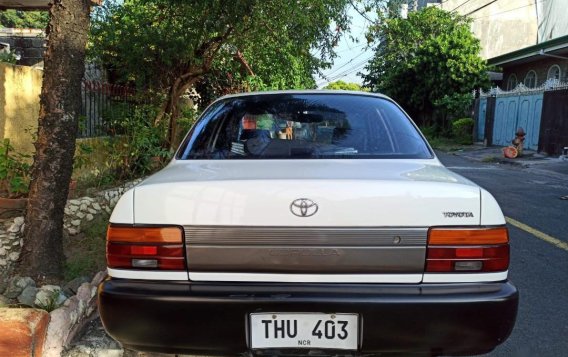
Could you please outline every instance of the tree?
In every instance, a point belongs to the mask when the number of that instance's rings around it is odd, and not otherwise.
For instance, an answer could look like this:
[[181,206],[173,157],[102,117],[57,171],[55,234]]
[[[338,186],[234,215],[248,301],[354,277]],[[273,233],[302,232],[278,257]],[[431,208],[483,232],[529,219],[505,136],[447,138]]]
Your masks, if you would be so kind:
[[470,32],[470,21],[462,16],[432,7],[409,13],[407,19],[397,18],[389,18],[371,27],[372,35],[380,41],[375,48],[375,55],[366,67],[368,74],[364,76],[364,83],[374,91],[382,92],[394,98],[410,113],[421,118],[427,124],[433,118],[438,125],[446,126],[444,116],[433,116],[438,104],[447,95],[464,95],[471,92],[474,88],[487,86],[489,80],[487,74],[488,68],[485,61],[479,56],[480,50],[479,40]]
[[49,7],[50,20],[46,32],[48,45],[44,59],[44,73],[40,101],[40,109],[34,159],[31,175],[32,179],[25,220],[24,243],[16,268],[17,274],[34,277],[39,282],[57,281],[63,277],[63,247],[62,242],[64,209],[67,199],[71,175],[80,107],[81,92],[80,88],[84,70],[84,60],[89,24],[90,0],[71,1],[51,0]]
[[359,84],[355,83],[348,83],[341,80],[337,80],[339,81],[332,82],[325,86],[324,89],[337,90],[345,90],[358,91],[365,90]]
[[8,28],[24,28],[45,29],[49,20],[49,15],[47,11],[31,11],[9,10],[4,11],[0,12],[0,26]]
[[[281,87],[299,83],[303,86],[310,84],[305,78],[327,64],[326,60],[333,57],[333,47],[348,21],[346,10],[348,0],[313,0],[283,1],[249,0],[238,1],[210,0],[183,1],[165,0],[127,0],[122,3],[108,1],[95,13],[91,39],[93,54],[119,78],[163,95],[160,113],[156,120],[170,120],[169,137],[173,137],[175,119],[180,115],[178,101],[181,95],[215,69],[231,69],[230,76],[247,77],[233,66],[241,67],[243,61],[235,61],[235,57],[245,58],[253,74],[265,84]],[[316,47],[320,54],[319,58],[312,56],[309,51]]]

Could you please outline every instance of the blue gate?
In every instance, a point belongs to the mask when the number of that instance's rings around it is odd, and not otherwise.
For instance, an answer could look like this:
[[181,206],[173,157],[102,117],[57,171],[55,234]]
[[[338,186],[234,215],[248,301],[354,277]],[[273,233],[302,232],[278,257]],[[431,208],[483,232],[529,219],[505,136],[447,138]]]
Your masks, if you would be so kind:
[[486,118],[487,102],[487,98],[480,98],[479,108],[479,112],[477,120],[477,139],[478,141],[482,141],[485,137],[485,126]]
[[539,137],[541,114],[542,110],[543,92],[538,93],[497,97],[493,133],[493,144],[497,145],[506,146],[510,145],[512,140],[518,127],[522,127],[526,133],[524,148],[532,150],[537,150]]

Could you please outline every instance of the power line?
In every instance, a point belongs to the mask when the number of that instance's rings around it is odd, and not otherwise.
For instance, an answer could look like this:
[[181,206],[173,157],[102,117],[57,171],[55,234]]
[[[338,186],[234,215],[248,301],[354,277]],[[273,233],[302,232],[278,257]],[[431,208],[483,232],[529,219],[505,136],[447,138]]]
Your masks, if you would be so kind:
[[466,0],[466,1],[456,7],[452,10],[449,12],[452,12],[456,10],[462,6],[466,4],[472,0]]
[[336,54],[344,53],[352,50],[358,48],[359,48],[367,45],[364,43],[362,44],[360,44],[351,48],[352,49],[345,49],[341,51],[336,52]]
[[349,64],[359,57],[366,53],[365,52],[361,52],[356,56],[350,59],[350,60],[339,67],[331,70],[331,71],[324,76],[328,77],[334,75],[341,69]]
[[504,11],[498,13],[490,14],[483,16],[477,17],[471,19],[475,20],[483,18],[490,17],[506,13],[520,9],[527,7],[534,6],[537,4],[541,3],[544,1],[539,1],[537,2],[515,8]]
[[317,85],[320,86],[327,83],[333,82],[337,80],[345,77],[363,68],[367,63],[369,59],[373,57],[373,56],[370,57],[357,63],[357,64],[350,68],[340,73],[335,75],[332,77],[325,78],[319,81]]
[[359,71],[364,68],[365,64],[362,65],[358,67],[356,67],[349,71],[333,79],[333,81],[336,81],[346,77],[354,73]]
[[466,17],[471,15],[472,14],[484,8],[489,6],[494,3],[498,1],[496,0],[492,0],[491,2],[487,3],[472,11],[471,11],[465,15]]
[[351,68],[347,69],[340,73],[336,74],[332,76],[328,76],[327,80],[333,81],[339,78],[345,77],[347,75],[365,66],[370,58],[374,57],[370,55],[370,57],[353,65]]

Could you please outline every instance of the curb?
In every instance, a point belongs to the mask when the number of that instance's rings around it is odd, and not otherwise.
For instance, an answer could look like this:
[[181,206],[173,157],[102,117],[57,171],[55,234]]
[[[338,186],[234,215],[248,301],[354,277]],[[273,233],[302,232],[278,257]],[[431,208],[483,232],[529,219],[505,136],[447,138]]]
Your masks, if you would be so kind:
[[463,153],[451,152],[447,152],[446,154],[452,155],[464,158],[464,159],[485,164],[497,164],[506,165],[519,168],[522,168],[534,173],[544,175],[550,176],[560,180],[568,180],[568,175],[566,174],[544,169],[538,167],[540,164],[528,164],[522,161],[521,162],[503,158],[500,157],[490,156],[496,159],[489,161],[484,161],[484,157],[477,157],[468,155]]

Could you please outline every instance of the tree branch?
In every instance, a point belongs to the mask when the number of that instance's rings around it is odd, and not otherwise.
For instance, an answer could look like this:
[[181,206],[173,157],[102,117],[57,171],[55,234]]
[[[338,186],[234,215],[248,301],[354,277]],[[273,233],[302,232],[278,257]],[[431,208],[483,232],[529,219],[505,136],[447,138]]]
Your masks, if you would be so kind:
[[255,75],[252,69],[240,50],[237,50],[237,51],[234,56],[234,59],[241,63],[242,66],[247,72],[250,76],[254,76]]

